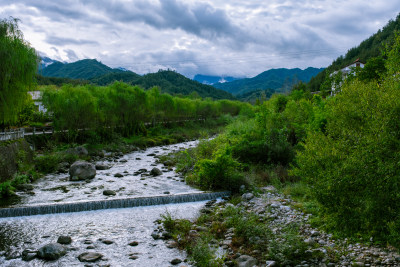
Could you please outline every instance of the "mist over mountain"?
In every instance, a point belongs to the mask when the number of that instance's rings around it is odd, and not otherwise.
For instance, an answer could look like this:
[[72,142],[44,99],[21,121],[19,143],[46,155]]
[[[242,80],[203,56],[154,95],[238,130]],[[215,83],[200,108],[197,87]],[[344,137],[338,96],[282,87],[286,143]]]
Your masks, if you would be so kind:
[[240,79],[242,78],[233,77],[229,76],[214,76],[198,74],[194,76],[193,80],[197,81],[201,83],[211,85],[216,83],[220,83],[229,82]]
[[309,67],[309,68],[302,70],[298,68],[290,69],[283,68],[275,69],[271,69],[261,73],[253,78],[248,78],[235,80],[230,82],[220,83],[213,84],[214,87],[221,89],[236,95],[248,93],[252,91],[261,90],[271,89],[277,92],[286,92],[290,90],[293,85],[301,81],[304,82],[308,82],[311,78],[315,76],[319,73],[325,69],[323,68],[317,68]]

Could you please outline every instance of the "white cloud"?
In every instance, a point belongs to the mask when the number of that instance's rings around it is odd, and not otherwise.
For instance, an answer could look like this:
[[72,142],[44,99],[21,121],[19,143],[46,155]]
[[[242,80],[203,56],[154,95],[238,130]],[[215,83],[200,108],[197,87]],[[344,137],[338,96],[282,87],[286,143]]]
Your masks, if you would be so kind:
[[37,49],[56,59],[70,61],[86,58],[95,58],[113,67],[123,67],[139,73],[156,71],[160,68],[171,68],[189,76],[199,73],[203,74],[252,76],[271,68],[286,67],[321,67],[329,65],[334,59],[359,43],[382,27],[391,19],[395,19],[400,8],[400,2],[388,0],[376,1],[318,0],[271,0],[267,1],[245,0],[205,0],[201,1],[165,0],[117,0],[113,1],[99,0],[84,1],[74,0],[59,1],[43,0],[32,1],[24,0],[0,0],[0,18],[7,18],[11,16],[22,19],[20,26],[27,40]]

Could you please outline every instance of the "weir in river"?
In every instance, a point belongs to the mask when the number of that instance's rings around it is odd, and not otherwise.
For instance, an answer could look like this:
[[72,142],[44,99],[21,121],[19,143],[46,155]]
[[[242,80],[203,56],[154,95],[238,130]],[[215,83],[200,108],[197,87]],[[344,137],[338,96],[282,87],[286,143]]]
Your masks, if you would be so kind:
[[[69,181],[67,174],[51,174],[33,184],[34,188],[32,192],[19,192],[20,202],[7,207],[0,209],[0,266],[82,266],[77,257],[82,253],[91,251],[103,254],[105,258],[98,264],[108,266],[168,266],[173,258],[185,259],[185,253],[176,249],[166,248],[163,240],[155,240],[150,236],[156,226],[153,222],[167,212],[175,217],[191,219],[197,216],[207,200],[228,196],[230,192],[204,192],[186,185],[182,177],[172,169],[157,162],[159,155],[195,146],[196,141],[173,145],[150,148],[144,151],[137,151],[118,158],[111,158],[105,163],[111,166],[111,169],[98,171],[95,178],[89,182],[79,182]],[[36,258],[28,263],[21,260],[22,251],[27,248],[36,250],[45,244],[55,242],[60,235],[69,235],[74,242],[68,247],[68,253],[57,261],[47,262]],[[162,174],[156,177],[149,175],[150,170],[155,167],[162,170]],[[116,193],[112,196],[103,195],[104,190],[111,190]],[[135,240],[140,244],[133,248],[127,244]],[[106,245],[101,241],[105,239],[112,240],[111,245]]]
[[125,208],[145,206],[161,205],[177,203],[193,202],[210,200],[229,196],[230,192],[213,192],[211,193],[194,193],[186,194],[168,195],[120,199],[116,199],[81,202],[76,202],[57,204],[40,205],[11,208],[6,208],[0,209],[0,218],[38,215],[75,212],[109,209]]

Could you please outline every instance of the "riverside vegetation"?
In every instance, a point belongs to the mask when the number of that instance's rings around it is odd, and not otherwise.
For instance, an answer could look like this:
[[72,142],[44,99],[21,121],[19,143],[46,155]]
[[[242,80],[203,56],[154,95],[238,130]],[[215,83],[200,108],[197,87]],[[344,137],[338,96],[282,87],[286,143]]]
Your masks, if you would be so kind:
[[[251,118],[239,117],[226,127],[225,131],[215,139],[201,142],[197,148],[171,155],[163,159],[175,162],[178,170],[184,173],[187,182],[206,190],[216,190],[227,189],[239,193],[244,186],[253,190],[271,183],[294,200],[293,206],[300,211],[311,214],[310,218],[311,225],[332,233],[334,237],[347,238],[354,241],[396,248],[400,248],[399,149],[400,130],[398,123],[400,108],[400,73],[400,37],[397,33],[393,41],[385,47],[381,58],[384,65],[379,67],[379,71],[367,63],[364,69],[355,69],[342,83],[336,96],[323,99],[318,95],[310,95],[303,84],[296,85],[290,95],[275,95],[269,100],[259,104]],[[210,247],[204,245],[209,238],[219,240],[233,226],[232,221],[237,208],[232,207],[223,211],[215,210],[207,231],[198,238],[191,238],[187,250],[202,267],[214,264],[217,258]],[[243,245],[256,250],[259,244],[252,239],[269,233],[271,228],[252,219],[252,214],[244,214],[234,227],[233,238]],[[185,243],[190,234],[187,223],[166,216],[163,221],[164,227],[168,228]],[[272,247],[256,255],[260,259],[270,259]],[[291,249],[303,250],[304,242],[293,242]],[[202,249],[207,260],[196,258],[197,249]],[[242,233],[241,225],[253,225]],[[271,246],[268,239],[262,239],[262,245]],[[303,255],[290,263],[298,263],[305,257]],[[286,263],[286,258],[276,261],[281,264]],[[289,251],[287,255],[296,255]],[[201,216],[199,222],[205,221]],[[281,250],[286,246],[282,243]]]

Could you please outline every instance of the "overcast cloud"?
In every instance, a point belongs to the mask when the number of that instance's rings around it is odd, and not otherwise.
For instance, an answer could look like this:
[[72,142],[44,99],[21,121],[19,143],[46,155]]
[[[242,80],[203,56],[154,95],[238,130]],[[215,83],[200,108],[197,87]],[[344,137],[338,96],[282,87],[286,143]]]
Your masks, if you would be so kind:
[[381,28],[391,19],[395,19],[400,10],[400,1],[386,0],[313,0],[269,0],[265,1],[253,0],[205,0],[201,1],[183,0],[84,0],[66,0],[62,1],[46,0],[0,0],[0,18],[14,17],[21,19],[20,26],[26,39],[40,53],[54,59],[70,62],[87,58],[95,58],[112,67],[122,67],[141,74],[168,68],[173,69],[189,77],[197,74],[241,76],[250,77],[268,69],[282,67],[289,68],[326,67],[336,58],[358,44]]

